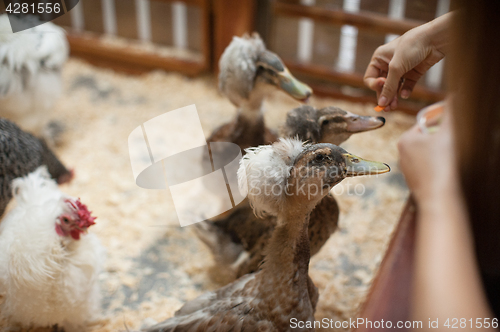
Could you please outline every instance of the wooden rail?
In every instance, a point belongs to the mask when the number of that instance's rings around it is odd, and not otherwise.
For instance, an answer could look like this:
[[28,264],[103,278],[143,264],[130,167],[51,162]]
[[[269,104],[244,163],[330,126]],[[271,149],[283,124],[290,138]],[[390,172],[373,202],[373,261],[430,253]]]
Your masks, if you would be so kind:
[[[344,73],[335,71],[325,66],[310,64],[301,64],[291,61],[285,61],[286,65],[293,73],[297,73],[319,79],[322,79],[361,88],[366,88],[363,79],[363,75],[356,73]],[[444,99],[445,94],[441,91],[428,88],[424,86],[416,85],[411,95],[412,98],[419,99],[428,102],[436,102]]]
[[94,64],[109,67],[121,71],[136,74],[155,69],[161,69],[181,72],[189,76],[195,76],[207,69],[205,63],[186,60],[178,58],[161,56],[137,51],[129,47],[118,47],[105,45],[99,41],[97,37],[89,37],[76,34],[68,34],[68,40],[72,55],[82,58]]
[[[336,99],[346,100],[351,102],[360,103],[370,103],[376,105],[377,103],[377,99],[373,91],[363,90],[358,94],[349,94],[342,91],[341,89],[323,84],[307,83],[313,90],[315,96],[326,97],[330,97]],[[400,100],[398,104],[397,110],[412,115],[416,115],[420,109],[427,105],[426,104],[404,100]]]
[[366,12],[352,13],[340,10],[329,9],[316,6],[308,6],[277,1],[274,3],[273,10],[275,15],[289,16],[303,18],[309,18],[321,22],[330,24],[341,25],[348,24],[359,28],[376,32],[400,35],[413,28],[426,22],[406,19],[404,20],[395,20],[379,14]]
[[[332,9],[316,6],[311,6],[301,5],[290,1],[280,0],[273,2],[273,14],[280,16],[289,16],[299,18],[308,18],[318,22],[334,25],[351,25],[361,29],[382,34],[395,34],[400,35],[411,29],[424,23],[423,21],[411,20],[407,19],[403,20],[399,20],[391,19],[384,15],[368,12],[361,12],[353,13],[340,10]],[[329,67],[308,63],[303,64],[293,61],[285,61],[287,66],[292,72],[316,79],[323,80],[359,88],[367,89],[363,80],[363,75],[352,72],[349,73],[336,71]],[[366,93],[359,96],[354,96],[343,93],[340,89],[336,89],[332,87],[325,87],[319,84],[314,89],[315,93],[323,95],[328,95],[332,97],[346,99],[352,101],[370,102],[377,103],[376,99],[373,94]],[[422,85],[417,85],[414,89],[411,95],[411,99],[422,101],[426,103],[433,103],[444,99],[445,95],[443,91],[432,89]],[[422,107],[416,103],[400,100],[398,109],[409,113],[414,114]]]

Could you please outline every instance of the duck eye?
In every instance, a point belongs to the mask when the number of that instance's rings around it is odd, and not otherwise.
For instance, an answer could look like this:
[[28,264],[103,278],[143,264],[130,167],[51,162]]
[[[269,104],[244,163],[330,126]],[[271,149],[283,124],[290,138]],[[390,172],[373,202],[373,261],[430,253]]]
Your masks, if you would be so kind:
[[332,121],[329,119],[327,119],[323,121],[323,125],[326,125],[330,123]]
[[318,161],[323,161],[325,158],[323,154],[318,154],[317,156],[316,154],[315,160]]

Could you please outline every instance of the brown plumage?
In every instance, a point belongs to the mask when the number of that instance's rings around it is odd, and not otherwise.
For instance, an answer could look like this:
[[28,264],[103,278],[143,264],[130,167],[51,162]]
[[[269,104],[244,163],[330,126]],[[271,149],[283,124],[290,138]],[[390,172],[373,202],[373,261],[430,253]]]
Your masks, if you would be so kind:
[[223,125],[214,131],[207,141],[210,142],[231,142],[236,144],[243,150],[253,146],[268,144],[275,142],[278,138],[277,134],[272,130],[266,127],[262,116],[255,120],[251,120],[239,113],[233,121]]
[[[218,262],[231,265],[234,269],[237,277],[256,271],[264,256],[266,246],[276,225],[276,217],[270,216],[259,218],[253,214],[247,200],[245,200],[223,217],[213,221],[207,221],[196,225],[197,233],[210,249]],[[286,123],[282,131],[285,136],[292,137],[297,137],[301,140],[313,143],[330,143],[339,145],[349,138],[352,134],[375,129],[384,125],[385,119],[381,117],[373,117],[361,116],[348,112],[336,107],[327,107],[319,110],[313,107],[304,105],[288,112]],[[311,213],[308,232],[311,249],[311,255],[315,255],[322,247],[337,228],[339,215],[339,207],[332,194],[327,194]]]
[[[271,238],[277,224],[277,218],[273,216],[267,216],[263,218],[258,218],[250,211],[244,209],[235,211],[236,215],[247,214],[246,220],[238,227],[237,221],[228,217],[232,228],[236,228],[235,233],[239,234],[244,253],[239,256],[234,266],[237,278],[249,273],[257,271],[265,256],[267,246]],[[310,244],[310,255],[313,256],[319,251],[337,228],[339,215],[339,207],[333,195],[329,192],[318,204],[311,213],[308,228],[308,237]]]
[[[359,171],[357,163],[368,163],[350,154],[341,148],[330,144],[321,144],[305,146],[298,140],[285,139],[272,145],[247,150],[247,155],[243,158],[238,174],[241,188],[248,190],[250,200],[257,214],[268,213],[277,216],[277,226],[273,233],[267,248],[267,254],[261,270],[244,276],[230,284],[216,291],[207,293],[187,303],[170,319],[146,329],[149,332],[187,331],[191,332],[200,331],[291,331],[290,319],[295,318],[301,321],[313,321],[315,308],[318,298],[317,290],[308,275],[310,253],[308,233],[309,216],[313,208],[329,191],[335,185],[341,182],[345,177],[356,175]],[[261,173],[264,167],[288,170],[277,177],[262,178]],[[378,168],[379,172],[387,172],[389,167],[380,163],[372,163],[372,170]],[[299,189],[304,185],[314,186],[320,190],[303,192]],[[263,190],[269,185],[277,186],[279,190],[271,192]],[[313,331],[313,329],[304,329],[301,331]]]
[[[275,53],[268,51],[259,35],[255,33],[251,36],[235,37],[225,50],[219,62],[219,89],[237,108],[236,117],[230,122],[222,125],[213,132],[206,142],[229,142],[237,144],[243,151],[248,148],[271,143],[276,141],[278,137],[276,133],[265,126],[263,114],[263,102],[266,96],[279,89],[299,100],[305,100],[311,95],[312,91],[308,86],[297,80],[292,76],[282,61]],[[211,247],[214,254],[229,263],[235,260],[241,252],[241,247],[237,239],[233,239],[223,230],[214,229],[208,222],[198,226],[200,236],[208,245],[212,241],[223,241]],[[225,165],[226,153],[209,144],[208,148],[212,158],[208,154],[204,156],[204,162],[210,164],[214,154],[222,156],[221,164]],[[227,213],[211,219],[214,221],[226,218]]]

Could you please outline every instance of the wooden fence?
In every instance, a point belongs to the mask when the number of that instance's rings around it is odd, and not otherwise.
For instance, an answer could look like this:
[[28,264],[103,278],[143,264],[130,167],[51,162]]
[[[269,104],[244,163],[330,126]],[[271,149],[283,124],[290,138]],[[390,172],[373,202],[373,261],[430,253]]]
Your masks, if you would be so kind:
[[[271,48],[283,57],[291,71],[298,74],[312,86],[316,94],[322,94],[359,101],[376,102],[375,94],[367,91],[363,83],[363,75],[373,53],[378,46],[391,40],[411,29],[449,11],[451,0],[295,0],[276,0],[270,7],[272,14],[269,32],[266,36]],[[444,99],[443,84],[444,60],[431,69],[421,80],[412,93],[412,101],[404,101],[400,103],[400,109],[414,112],[426,104]]]
[[[67,27],[72,54],[84,58],[92,63],[132,73],[138,73],[154,69],[177,71],[192,76],[217,69],[218,59],[233,36],[256,30],[261,34],[270,48],[282,57],[291,71],[312,86],[316,94],[364,102],[376,102],[375,94],[364,87],[362,76],[373,52],[378,46],[402,34],[408,30],[449,11],[451,0],[206,0],[80,0],[79,4],[67,14],[56,19],[54,23]],[[443,71],[444,65],[443,61],[431,69],[416,86],[410,101],[402,101],[399,109],[414,112],[426,104],[443,99]]]

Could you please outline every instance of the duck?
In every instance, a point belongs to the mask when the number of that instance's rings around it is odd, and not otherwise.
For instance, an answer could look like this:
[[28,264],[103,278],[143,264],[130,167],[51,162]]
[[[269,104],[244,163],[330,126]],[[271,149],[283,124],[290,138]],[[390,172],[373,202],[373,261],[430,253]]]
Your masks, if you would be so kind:
[[[219,71],[218,80],[220,92],[238,109],[233,120],[216,128],[207,139],[207,151],[203,153],[202,168],[216,168],[213,162],[215,155],[219,160],[221,165],[225,165],[233,159],[226,145],[218,145],[217,142],[232,143],[237,145],[244,154],[247,148],[276,142],[279,134],[265,125],[263,104],[266,97],[278,90],[282,91],[297,100],[304,102],[312,95],[312,89],[297,79],[292,75],[278,55],[268,50],[258,33],[245,34],[240,37],[234,36],[231,42],[224,51],[219,61]],[[223,239],[228,246],[224,246],[225,256],[231,256],[238,255],[239,245],[233,246],[233,240]],[[213,216],[210,220],[214,222],[226,219],[228,211],[217,216]],[[202,241],[210,241],[203,239],[205,231],[195,230]],[[213,187],[210,179],[205,179],[205,185],[208,189]]]
[[282,130],[283,137],[298,137],[303,140],[313,143],[330,143],[336,145],[342,144],[354,134],[368,131],[380,128],[385,125],[385,118],[381,117],[367,116],[361,116],[334,106],[330,106],[319,109],[308,105],[304,105],[290,110],[287,114],[286,122]]
[[[390,168],[386,164],[362,159],[349,153],[338,146],[326,143],[314,144],[305,144],[297,139],[284,138],[275,143],[247,149],[246,154],[240,161],[238,176],[240,191],[248,193],[248,198],[256,215],[274,215],[277,219],[277,225],[268,244],[267,254],[260,270],[244,276],[217,290],[205,293],[186,303],[176,312],[174,317],[142,330],[147,332],[192,331],[291,331],[291,319],[304,322],[309,326],[299,331],[314,331],[313,323],[315,310],[319,296],[318,291],[308,274],[310,254],[308,231],[309,218],[312,210],[331,189],[347,177],[388,172]],[[265,168],[272,169],[272,176],[262,177]]]
[[[248,273],[256,272],[265,255],[265,249],[270,240],[277,223],[276,217],[272,216],[259,217],[254,214],[249,203],[245,200],[226,214],[224,218],[209,220],[196,224],[195,232],[198,236],[208,247],[218,265],[223,265],[233,271],[236,278]],[[284,125],[281,131],[284,137],[296,137],[303,141],[307,141],[311,143],[328,143],[339,145],[346,141],[351,135],[379,128],[385,125],[385,117],[361,116],[331,105],[320,109],[307,105],[303,105],[289,111]],[[339,205],[331,193],[323,198],[312,212],[309,224],[309,235],[311,255],[316,255],[337,228],[339,216]]]
[[207,142],[230,142],[238,145],[243,151],[247,148],[275,142],[278,138],[277,133],[265,126],[263,115],[263,105],[264,99],[278,89],[283,91],[293,98],[300,101],[305,101],[312,95],[312,89],[297,79],[292,75],[278,55],[266,49],[264,42],[256,32],[251,35],[246,34],[241,37],[233,37],[232,41],[224,51],[219,62],[219,89],[237,109],[236,117],[230,122],[222,125],[213,131]]

